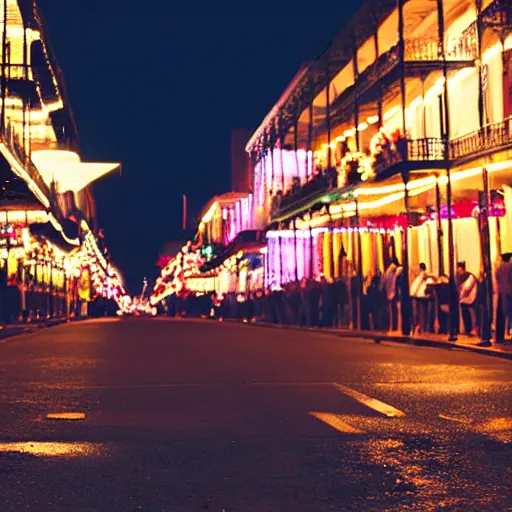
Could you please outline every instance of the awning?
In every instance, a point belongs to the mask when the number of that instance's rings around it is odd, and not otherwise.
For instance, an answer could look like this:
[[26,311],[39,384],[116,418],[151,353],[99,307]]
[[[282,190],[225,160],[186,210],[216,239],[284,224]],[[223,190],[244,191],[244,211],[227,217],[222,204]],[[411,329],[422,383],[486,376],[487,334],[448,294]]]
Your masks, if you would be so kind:
[[220,255],[214,258],[203,265],[200,270],[202,273],[207,272],[219,266],[230,257],[241,251],[248,253],[251,252],[259,252],[259,250],[266,246],[265,232],[258,230],[241,231],[237,236],[225,249]]
[[81,162],[80,156],[76,153],[71,151],[55,150],[42,150],[32,152],[32,160],[38,169],[45,182],[49,187],[52,182],[56,182],[58,193],[63,193],[69,191],[78,192],[101,177],[119,168],[120,163],[87,163]]
[[[55,228],[51,222],[47,222],[45,223],[35,223],[30,225],[29,228],[32,235],[36,236],[40,236],[46,239],[66,252],[69,252],[77,247],[70,244],[63,238],[62,233]],[[63,221],[63,227],[66,231],[65,235],[75,239],[78,235],[78,226],[70,221]]]

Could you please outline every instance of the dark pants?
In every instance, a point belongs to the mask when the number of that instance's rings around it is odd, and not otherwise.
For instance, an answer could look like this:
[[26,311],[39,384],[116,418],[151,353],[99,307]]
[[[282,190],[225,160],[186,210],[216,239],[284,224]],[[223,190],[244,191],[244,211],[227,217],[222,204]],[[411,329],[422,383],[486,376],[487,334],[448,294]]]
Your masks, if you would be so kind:
[[428,332],[431,330],[430,325],[430,314],[429,316],[430,308],[430,300],[427,298],[413,298],[413,324],[414,328],[419,327],[421,332]]
[[389,330],[394,331],[398,329],[398,301],[396,297],[392,299],[387,301],[388,305],[389,321],[388,319],[389,325]]
[[471,334],[473,327],[473,315],[475,311],[474,304],[469,305],[465,304],[461,304],[461,311],[464,328],[464,333],[467,335]]

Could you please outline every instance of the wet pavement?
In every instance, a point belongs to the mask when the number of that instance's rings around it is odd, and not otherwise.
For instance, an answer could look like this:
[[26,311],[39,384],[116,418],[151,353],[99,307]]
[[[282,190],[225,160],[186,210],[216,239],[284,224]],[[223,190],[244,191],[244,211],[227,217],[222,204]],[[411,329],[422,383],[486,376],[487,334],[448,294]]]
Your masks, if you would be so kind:
[[7,339],[0,346],[0,511],[37,511],[184,511],[269,512],[276,511],[512,511],[512,362],[468,352],[336,338],[326,335],[203,321],[155,319],[107,319],[60,326]]

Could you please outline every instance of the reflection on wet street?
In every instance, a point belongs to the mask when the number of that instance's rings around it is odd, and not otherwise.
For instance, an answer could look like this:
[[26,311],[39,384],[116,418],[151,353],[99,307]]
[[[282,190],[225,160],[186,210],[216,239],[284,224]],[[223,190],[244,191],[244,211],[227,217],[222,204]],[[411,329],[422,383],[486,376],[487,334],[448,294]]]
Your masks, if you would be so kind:
[[196,321],[158,321],[135,319],[110,322],[88,322],[55,328],[0,346],[0,490],[3,512],[36,511],[239,511],[243,512],[416,511],[505,511],[512,508],[512,363],[471,353],[333,338],[316,334]]
[[44,457],[89,457],[98,456],[105,453],[106,450],[104,446],[98,445],[92,443],[68,442],[9,442],[0,444],[0,453],[8,453],[13,454],[18,453],[23,454],[27,454]]

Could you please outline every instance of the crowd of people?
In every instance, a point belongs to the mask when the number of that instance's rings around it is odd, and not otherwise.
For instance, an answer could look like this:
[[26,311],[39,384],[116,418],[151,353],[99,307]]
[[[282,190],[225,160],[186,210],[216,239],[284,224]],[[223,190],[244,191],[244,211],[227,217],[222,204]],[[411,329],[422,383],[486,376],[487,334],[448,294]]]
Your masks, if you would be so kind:
[[[384,272],[367,276],[362,282],[356,272],[350,269],[346,276],[330,281],[323,276],[318,280],[307,279],[244,293],[233,292],[221,295],[214,292],[199,294],[185,291],[169,297],[164,307],[168,315],[224,319],[237,319],[247,322],[262,321],[276,324],[370,330],[388,332],[402,330],[402,300],[404,288],[403,267],[395,257]],[[455,279],[458,313],[450,317],[450,282],[447,276],[436,277],[428,274],[425,264],[421,263],[408,284],[412,307],[409,318],[413,334],[425,333],[448,334],[449,330],[458,334],[478,337],[482,328],[482,318],[489,313],[481,277],[468,271],[464,262],[458,262]],[[490,311],[498,342],[503,342],[512,324],[512,263],[510,254],[504,254],[494,276],[497,310],[495,315]]]

